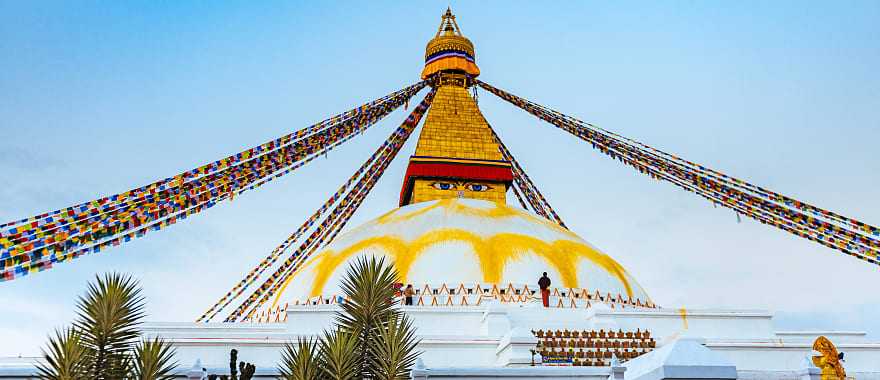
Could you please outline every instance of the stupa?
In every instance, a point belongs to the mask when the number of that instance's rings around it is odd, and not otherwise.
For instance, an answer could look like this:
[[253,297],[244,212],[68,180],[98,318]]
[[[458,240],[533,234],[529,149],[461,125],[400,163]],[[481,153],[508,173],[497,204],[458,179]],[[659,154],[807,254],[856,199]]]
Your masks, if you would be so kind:
[[[649,297],[621,265],[570,231],[547,219],[506,204],[507,192],[513,178],[510,162],[504,160],[489,125],[468,89],[480,72],[476,64],[473,44],[462,35],[451,12],[446,10],[436,36],[426,46],[423,79],[437,76],[435,97],[425,119],[414,154],[410,158],[400,193],[400,207],[338,237],[320,253],[309,260],[276,297],[275,305],[337,296],[339,279],[352,259],[361,256],[385,256],[394,262],[403,282],[433,293],[434,289],[466,289],[465,297],[442,302],[473,303],[478,289],[507,288],[513,285],[521,293],[537,290],[536,279],[545,271],[567,292],[596,294],[634,304],[651,305]],[[430,303],[436,300],[420,299]]]
[[[298,338],[315,336],[331,325],[342,298],[339,293],[340,278],[352,260],[366,256],[384,256],[397,267],[403,283],[415,286],[414,304],[401,307],[415,321],[422,353],[412,378],[510,379],[527,378],[664,379],[829,379],[844,376],[869,379],[880,379],[880,343],[867,341],[865,332],[837,331],[776,331],[772,312],[761,310],[697,310],[658,304],[619,263],[575,233],[550,220],[506,203],[513,176],[510,162],[504,159],[491,129],[469,89],[480,74],[473,43],[463,35],[451,10],[446,10],[435,37],[427,43],[422,79],[432,78],[436,94],[423,125],[401,185],[398,207],[342,234],[309,259],[282,287],[268,307],[248,323],[151,323],[144,327],[147,334],[164,338],[176,345],[181,378],[199,379],[204,372],[225,373],[230,349],[238,349],[240,358],[257,365],[257,377],[274,378],[283,345]],[[551,277],[549,307],[543,306],[536,282],[543,271]],[[0,378],[27,378],[27,365],[0,367]],[[845,353],[845,364],[841,366],[836,350]]]
[[[230,348],[237,348],[269,374],[279,358],[280,346],[300,336],[314,336],[330,325],[340,301],[339,281],[351,261],[362,256],[384,256],[395,265],[404,284],[412,284],[417,292],[412,306],[401,306],[416,321],[422,354],[413,377],[504,378],[527,377],[575,378],[790,378],[822,375],[809,357],[823,354],[813,350],[817,337],[825,336],[845,353],[849,375],[880,376],[880,344],[867,342],[864,332],[804,331],[775,331],[772,312],[757,310],[703,310],[658,306],[630,273],[610,256],[551,220],[506,203],[512,179],[511,163],[504,159],[490,127],[469,89],[480,72],[473,43],[463,35],[451,10],[445,11],[435,37],[427,43],[422,79],[434,78],[435,98],[426,116],[401,186],[398,207],[342,234],[306,262],[286,284],[256,322],[241,324],[152,324],[149,333],[174,340],[184,363],[197,361],[220,371]],[[537,281],[543,271],[552,279],[549,307],[542,307]]]

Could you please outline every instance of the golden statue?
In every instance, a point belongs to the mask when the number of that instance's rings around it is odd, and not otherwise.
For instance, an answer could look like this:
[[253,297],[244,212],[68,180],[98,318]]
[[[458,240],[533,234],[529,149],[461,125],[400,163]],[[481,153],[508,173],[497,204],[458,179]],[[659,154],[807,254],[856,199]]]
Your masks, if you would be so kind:
[[815,341],[812,349],[820,353],[820,355],[813,356],[812,360],[815,366],[821,369],[821,380],[842,380],[846,379],[846,373],[842,363],[842,356],[831,341],[824,336],[819,336]]

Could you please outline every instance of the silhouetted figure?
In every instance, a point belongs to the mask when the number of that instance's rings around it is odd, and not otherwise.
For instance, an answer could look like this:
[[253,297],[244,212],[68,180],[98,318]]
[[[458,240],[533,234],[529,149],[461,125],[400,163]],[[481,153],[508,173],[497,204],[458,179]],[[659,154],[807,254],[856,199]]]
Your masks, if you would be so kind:
[[230,353],[230,371],[231,375],[230,376],[232,380],[238,380],[237,377],[237,369],[236,365],[237,361],[237,355],[238,351],[236,349],[232,349]]
[[549,307],[549,298],[550,294],[549,287],[551,285],[551,281],[547,275],[547,272],[543,272],[543,276],[539,279],[538,284],[541,291],[542,302],[544,307]]

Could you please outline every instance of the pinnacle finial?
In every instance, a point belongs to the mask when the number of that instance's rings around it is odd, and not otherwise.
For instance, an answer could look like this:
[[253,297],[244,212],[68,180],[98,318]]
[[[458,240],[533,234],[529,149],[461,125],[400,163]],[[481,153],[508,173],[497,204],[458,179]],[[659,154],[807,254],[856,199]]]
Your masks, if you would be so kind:
[[441,23],[437,35],[438,36],[442,34],[445,35],[461,35],[461,32],[455,20],[455,17],[451,10],[451,7],[447,7],[446,11],[441,18]]
[[462,33],[455,16],[452,11],[450,6],[442,15],[435,37],[426,45],[425,64],[422,74],[423,79],[440,71],[463,71],[473,77],[479,76],[479,70],[476,65],[473,44]]

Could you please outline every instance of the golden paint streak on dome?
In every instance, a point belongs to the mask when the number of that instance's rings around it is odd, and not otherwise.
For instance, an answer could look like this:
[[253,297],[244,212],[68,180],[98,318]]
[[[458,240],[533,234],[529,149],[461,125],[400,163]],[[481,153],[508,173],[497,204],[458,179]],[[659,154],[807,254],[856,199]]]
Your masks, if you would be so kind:
[[[632,287],[623,268],[610,257],[584,244],[575,241],[559,240],[550,243],[525,235],[513,233],[502,233],[486,238],[461,229],[441,229],[428,232],[408,243],[395,236],[383,236],[365,239],[339,251],[328,250],[309,260],[303,267],[308,267],[317,260],[314,270],[316,275],[312,282],[310,297],[321,295],[323,289],[332,274],[353,255],[372,247],[381,247],[393,262],[401,277],[401,281],[407,282],[409,273],[414,263],[429,247],[439,244],[453,242],[462,242],[470,245],[477,257],[483,277],[483,282],[496,284],[501,283],[504,269],[510,262],[520,260],[524,255],[531,254],[544,259],[560,274],[564,287],[578,288],[577,267],[580,260],[587,260],[595,264],[620,281],[625,288],[628,297],[632,297]],[[293,277],[291,277],[284,284],[279,296]]]
[[[359,242],[338,253],[331,250],[323,251],[318,255],[307,260],[301,268],[308,268],[315,260],[322,259],[318,266],[316,277],[312,280],[313,287],[310,291],[310,296],[319,295],[320,291],[329,279],[329,277],[335,269],[357,251],[375,246],[385,249],[393,258],[404,256],[399,253],[406,249],[399,238],[383,236],[370,238]],[[270,308],[274,308],[279,302],[281,297],[290,283],[299,273],[299,271],[293,275],[288,277],[276,293],[276,295]],[[395,263],[395,268],[397,268],[400,275],[404,277],[399,268],[405,263],[402,260],[400,264]]]
[[408,213],[397,215],[401,209],[393,210],[381,216],[375,220],[375,224],[384,224],[404,222],[413,219],[429,212],[435,209],[442,208],[447,214],[458,214],[482,218],[497,219],[512,217],[521,217],[533,222],[549,227],[555,231],[577,239],[581,239],[578,235],[568,229],[562,228],[556,223],[545,218],[538,217],[523,211],[510,207],[498,202],[493,202],[495,207],[488,209],[469,206],[457,201],[457,199],[442,199],[433,204]]
[[[398,258],[406,256],[404,253],[407,248],[404,242],[396,237],[388,236],[382,236],[367,239],[350,246],[343,250],[337,253],[331,250],[326,250],[319,255],[309,260],[303,267],[307,267],[315,260],[320,259],[315,269],[316,275],[312,282],[312,288],[310,291],[310,297],[320,295],[321,291],[331,275],[339,265],[343,263],[355,253],[374,246],[384,249],[395,261],[395,265],[401,277],[406,278],[405,273],[401,272],[401,268],[396,263]],[[292,276],[285,282],[288,282],[294,277]],[[283,293],[279,291],[279,295]]]

